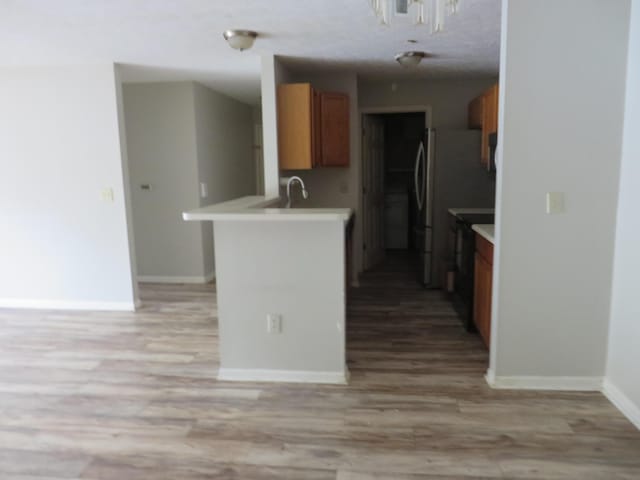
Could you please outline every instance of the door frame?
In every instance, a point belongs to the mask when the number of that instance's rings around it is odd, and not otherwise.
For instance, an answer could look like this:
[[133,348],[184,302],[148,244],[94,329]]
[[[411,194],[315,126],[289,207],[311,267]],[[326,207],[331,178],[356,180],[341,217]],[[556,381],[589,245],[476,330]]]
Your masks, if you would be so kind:
[[[359,109],[359,115],[360,125],[364,125],[364,115],[403,113],[416,113],[423,112],[425,115],[425,128],[432,128],[432,109],[431,105],[397,105],[393,106],[365,107]],[[367,217],[366,206],[363,189],[361,187],[359,195],[359,211],[362,212],[362,221],[360,225],[362,242],[360,246],[362,253],[362,270],[366,269],[364,246],[367,242],[366,232],[367,232],[365,221]],[[360,151],[360,161],[361,165],[360,178],[360,184],[364,186],[365,176],[365,162],[364,158],[365,154],[363,144],[363,135],[361,135],[360,142],[361,146]]]

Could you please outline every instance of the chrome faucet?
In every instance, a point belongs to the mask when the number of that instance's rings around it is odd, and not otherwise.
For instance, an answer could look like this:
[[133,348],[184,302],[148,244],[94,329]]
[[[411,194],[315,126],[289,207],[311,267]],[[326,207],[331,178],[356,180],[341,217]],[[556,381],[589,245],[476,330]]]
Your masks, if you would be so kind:
[[298,176],[294,176],[290,177],[284,177],[280,179],[281,186],[286,184],[286,189],[287,199],[286,208],[291,208],[291,186],[294,182],[298,182],[300,184],[302,191],[302,195],[304,199],[309,199],[309,194],[302,179]]

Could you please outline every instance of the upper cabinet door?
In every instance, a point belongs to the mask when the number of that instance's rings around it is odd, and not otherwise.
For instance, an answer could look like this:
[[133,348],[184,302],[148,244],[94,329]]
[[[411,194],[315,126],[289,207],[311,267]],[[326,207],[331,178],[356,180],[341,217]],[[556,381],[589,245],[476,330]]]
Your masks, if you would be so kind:
[[320,93],[320,113],[321,165],[327,167],[344,167],[349,165],[350,159],[349,111],[349,99],[348,95],[341,93],[326,93]]
[[468,129],[482,129],[484,114],[484,101],[485,99],[483,95],[481,95],[472,100],[469,104],[468,109]]
[[312,91],[312,130],[313,128],[312,137],[312,166],[314,167],[321,166],[322,162],[321,135],[321,94],[315,90]]
[[481,163],[485,166],[489,164],[490,152],[489,139],[489,135],[497,132],[498,124],[498,84],[495,84],[483,94],[483,111],[482,134],[482,142]]
[[313,89],[309,83],[297,83],[295,84],[282,84],[278,86],[277,98],[278,108],[278,138],[279,168],[285,170],[313,169],[317,155],[314,155],[315,145],[313,136],[314,120]]

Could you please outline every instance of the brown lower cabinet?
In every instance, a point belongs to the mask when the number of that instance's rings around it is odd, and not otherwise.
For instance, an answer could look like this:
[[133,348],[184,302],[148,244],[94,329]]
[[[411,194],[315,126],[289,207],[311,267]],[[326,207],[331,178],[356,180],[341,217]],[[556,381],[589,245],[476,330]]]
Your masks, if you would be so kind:
[[490,348],[491,328],[491,308],[492,286],[493,252],[493,244],[480,235],[476,234],[475,268],[474,269],[474,305],[473,314],[474,322],[487,348]]

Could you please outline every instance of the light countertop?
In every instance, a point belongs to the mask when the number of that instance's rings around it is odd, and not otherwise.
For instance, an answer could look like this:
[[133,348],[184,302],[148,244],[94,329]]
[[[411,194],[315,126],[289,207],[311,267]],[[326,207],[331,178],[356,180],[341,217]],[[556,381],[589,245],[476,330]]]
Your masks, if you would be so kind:
[[495,224],[474,224],[471,229],[476,232],[484,238],[493,244],[494,243]]
[[281,201],[281,197],[253,196],[247,196],[229,201],[203,207],[183,213],[183,219],[187,221],[317,221],[341,221],[345,223],[349,221],[353,214],[352,208],[277,208]]
[[450,214],[456,216],[466,214],[491,214],[495,213],[495,208],[450,208],[448,211]]

